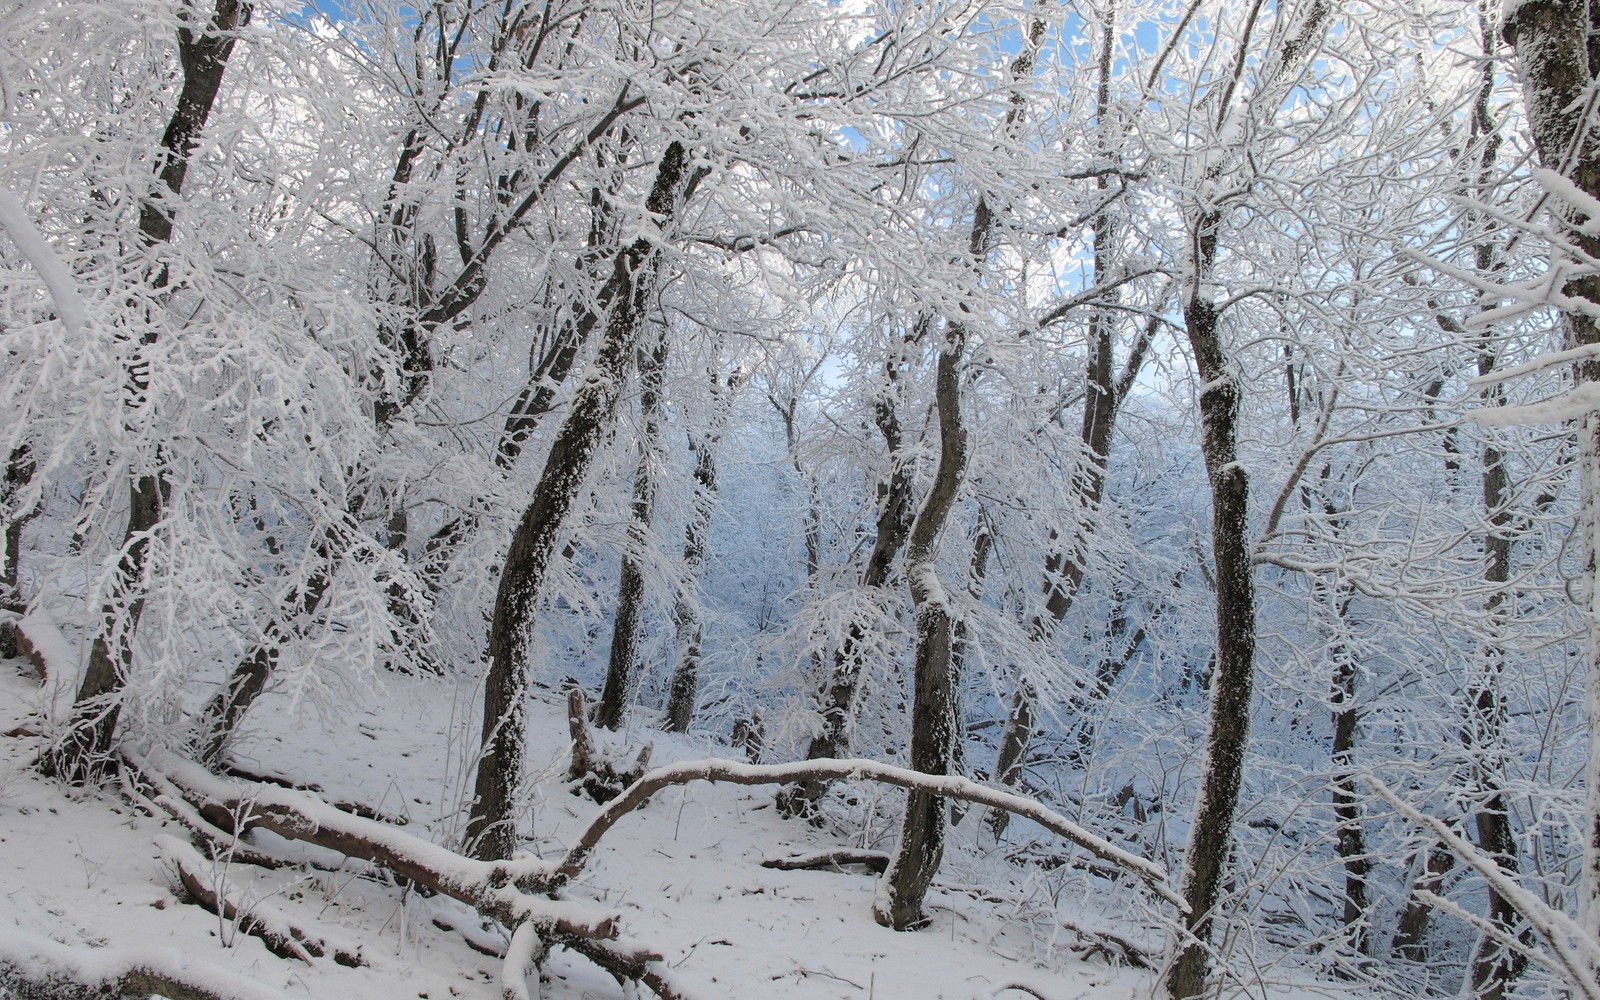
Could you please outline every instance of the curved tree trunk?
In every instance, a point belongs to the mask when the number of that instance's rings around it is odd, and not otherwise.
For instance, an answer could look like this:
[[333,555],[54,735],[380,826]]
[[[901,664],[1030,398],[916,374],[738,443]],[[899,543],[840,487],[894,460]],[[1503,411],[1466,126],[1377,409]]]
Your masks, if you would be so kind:
[[[963,322],[949,322],[937,366],[936,395],[941,452],[931,488],[911,528],[907,554],[907,575],[914,605],[916,644],[913,678],[911,769],[928,774],[947,775],[951,765],[955,718],[951,679],[952,653],[952,612],[936,571],[937,543],[968,465],[967,435],[960,411],[960,385],[967,335]],[[908,792],[899,841],[874,902],[874,919],[899,931],[911,929],[925,923],[922,902],[942,859],[946,819],[943,799],[922,788]],[[980,261],[987,244],[991,217],[986,203],[980,199],[973,234],[974,254]]]
[[[639,238],[617,257],[614,267],[620,290],[607,321],[603,342],[583,384],[572,401],[550,451],[533,497],[514,533],[502,571],[488,637],[489,672],[485,686],[480,757],[466,832],[468,847],[473,856],[488,860],[508,857],[515,845],[515,789],[520,778],[525,739],[524,711],[531,671],[527,643],[537,608],[546,586],[548,569],[560,533],[612,417],[657,281],[660,259],[656,238]],[[658,226],[669,225],[687,181],[687,154],[681,143],[673,141],[661,158],[646,206]]]

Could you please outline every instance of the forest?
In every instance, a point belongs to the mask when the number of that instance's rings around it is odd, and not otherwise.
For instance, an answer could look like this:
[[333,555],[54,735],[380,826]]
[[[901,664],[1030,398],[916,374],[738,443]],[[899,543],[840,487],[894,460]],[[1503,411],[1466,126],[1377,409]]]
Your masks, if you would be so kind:
[[[0,15],[0,998],[551,997],[1478,997],[1600,995],[1600,0],[3,0]],[[809,934],[826,922],[842,950],[825,972]]]

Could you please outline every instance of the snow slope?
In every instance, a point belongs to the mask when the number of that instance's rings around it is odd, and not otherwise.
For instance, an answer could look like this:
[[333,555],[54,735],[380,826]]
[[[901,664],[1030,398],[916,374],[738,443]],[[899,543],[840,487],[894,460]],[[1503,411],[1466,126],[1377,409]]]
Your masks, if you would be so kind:
[[[872,874],[768,870],[760,860],[844,844],[831,834],[776,816],[770,789],[701,785],[669,790],[609,833],[571,897],[590,897],[622,913],[625,934],[657,949],[690,995],[705,997],[973,998],[1041,996],[1053,1000],[1100,1000],[1150,995],[1153,977],[1078,957],[1071,947],[1081,939],[1044,914],[1082,909],[1080,925],[1105,925],[1100,899],[1061,897],[1066,882],[1035,879],[967,887],[956,881],[1009,870],[967,852],[953,860],[931,900],[931,926],[910,935],[881,928],[871,920]],[[238,864],[211,864],[213,881],[263,913],[282,915],[363,957],[366,968],[344,968],[329,956],[307,962],[279,959],[227,921],[185,902],[157,838],[184,835],[172,822],[139,814],[110,790],[66,791],[26,767],[36,739],[0,738],[0,943],[50,941],[107,954],[167,949],[162,960],[234,972],[283,997],[398,998],[497,997],[501,963],[467,944],[503,946],[504,937],[459,903],[427,898],[367,876],[362,863],[331,872],[307,868],[265,871]],[[244,767],[318,785],[329,800],[357,802],[407,821],[408,831],[448,843],[464,773],[460,750],[471,730],[470,693],[439,679],[392,676],[370,707],[330,726],[264,697],[235,758]],[[554,857],[597,806],[568,792],[560,779],[567,752],[563,714],[553,700],[535,707],[528,767],[538,778],[523,837],[541,857]],[[543,996],[557,1000],[631,995],[580,957],[557,951],[548,964]],[[27,717],[42,697],[37,681],[18,661],[0,661],[0,730],[11,730]],[[725,748],[635,730],[615,738],[631,748],[653,738],[656,762],[729,753]],[[1132,884],[1099,884],[1112,895],[1140,893]]]

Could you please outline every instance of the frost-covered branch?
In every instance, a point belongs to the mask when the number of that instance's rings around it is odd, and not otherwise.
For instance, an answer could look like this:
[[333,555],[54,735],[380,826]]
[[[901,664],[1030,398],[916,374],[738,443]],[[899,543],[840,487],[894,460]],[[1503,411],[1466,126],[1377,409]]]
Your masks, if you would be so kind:
[[1514,908],[1546,943],[1574,989],[1590,1000],[1600,1000],[1600,943],[1591,939],[1575,921],[1521,886],[1492,858],[1485,855],[1441,820],[1423,813],[1402,799],[1377,777],[1364,776],[1365,783],[1402,816],[1427,829],[1483,878],[1488,885]]
[[756,765],[721,759],[679,762],[650,771],[597,813],[554,869],[552,880],[558,888],[581,873],[587,860],[605,834],[625,816],[645,805],[656,793],[666,788],[701,780],[744,785],[786,784],[804,780],[862,780],[927,791],[937,795],[999,809],[1032,821],[1143,881],[1155,894],[1183,912],[1183,899],[1167,884],[1166,874],[1159,866],[1122,849],[1033,800],[980,785],[962,777],[931,775],[866,759],[821,759],[778,765]]

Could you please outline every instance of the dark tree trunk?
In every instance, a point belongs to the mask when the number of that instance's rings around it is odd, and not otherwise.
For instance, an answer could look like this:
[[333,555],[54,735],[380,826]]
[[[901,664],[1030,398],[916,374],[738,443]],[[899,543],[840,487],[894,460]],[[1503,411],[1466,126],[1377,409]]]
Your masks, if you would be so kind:
[[[1505,741],[1506,710],[1501,690],[1506,654],[1500,640],[1508,618],[1507,602],[1513,545],[1509,476],[1501,450],[1487,442],[1482,450],[1482,496],[1489,527],[1484,539],[1485,581],[1492,589],[1485,605],[1492,633],[1480,653],[1480,661],[1467,686],[1468,720],[1461,733],[1480,801],[1473,819],[1479,848],[1513,879],[1518,875],[1520,850],[1511,823],[1504,786],[1507,755]],[[1526,954],[1487,934],[1480,939],[1470,973],[1472,992],[1482,1000],[1502,1000],[1526,966]],[[1531,946],[1531,934],[1508,899],[1492,887],[1487,888],[1489,922],[1502,933]],[[1482,349],[1477,360],[1480,376],[1490,374],[1494,367],[1494,356]],[[1494,405],[1504,402],[1496,387],[1490,394]]]
[[[1070,611],[1085,571],[1083,552],[1104,495],[1106,469],[1119,409],[1140,369],[1155,325],[1149,326],[1132,347],[1119,376],[1114,366],[1114,320],[1111,312],[1098,308],[1089,318],[1086,395],[1080,428],[1083,453],[1070,485],[1073,496],[1072,508],[1081,512],[1072,537],[1063,541],[1057,529],[1050,532],[1051,543],[1060,547],[1046,553],[1044,574],[1045,614],[1030,622],[1030,641],[1041,644],[1048,641],[1055,627]],[[1009,788],[1021,778],[1037,714],[1037,690],[1027,677],[1016,678],[993,770],[994,779]],[[1120,193],[1121,181],[1104,174],[1096,183],[1104,208],[1092,221],[1092,286],[1107,278],[1114,264],[1118,227],[1110,206]],[[1105,15],[1100,42],[1096,104],[1100,156],[1109,163],[1115,156],[1110,118],[1111,82],[1118,6],[1113,4]],[[996,839],[1001,836],[1010,822],[1010,813],[992,809],[986,819]],[[1093,706],[1082,704],[1073,706],[1072,715],[1086,714]]]
[[[1191,254],[1182,293],[1185,330],[1196,367],[1202,452],[1211,492],[1216,634],[1210,690],[1210,711],[1200,781],[1186,849],[1182,891],[1188,910],[1184,917],[1185,938],[1164,982],[1172,1000],[1201,996],[1206,988],[1208,946],[1215,928],[1216,908],[1231,847],[1233,824],[1249,736],[1256,636],[1256,608],[1248,527],[1248,479],[1238,453],[1239,419],[1242,396],[1238,366],[1223,345],[1218,308],[1205,288],[1214,278],[1224,210],[1210,202],[1197,207],[1190,221]],[[1309,54],[1330,18],[1327,0],[1312,0],[1295,34],[1284,39],[1268,85]],[[1233,76],[1222,94],[1215,125],[1220,134],[1240,111],[1231,106],[1233,88],[1244,72],[1252,34],[1248,27],[1240,41]],[[1223,160],[1219,156],[1207,173],[1207,183],[1219,178]]]
[[[707,537],[718,487],[715,454],[730,409],[732,392],[739,382],[739,372],[734,372],[723,384],[714,369],[710,374],[712,402],[709,426],[698,439],[691,436],[690,447],[695,459],[694,471],[695,491],[693,510],[685,530],[683,557],[687,585],[696,585],[703,574],[707,548]],[[698,694],[698,675],[701,652],[702,626],[698,606],[692,594],[685,590],[678,594],[674,606],[675,649],[677,658],[671,678],[663,727],[670,732],[686,733],[694,715]]]
[[[885,502],[879,514],[875,539],[862,575],[862,586],[869,589],[882,589],[888,581],[894,561],[907,540],[913,516],[911,471],[906,464],[901,430],[894,397],[899,368],[894,360],[884,366],[889,385],[874,407],[875,421],[888,449],[891,471],[887,483],[879,485]],[[819,698],[822,730],[808,743],[805,760],[843,757],[848,749],[847,729],[854,710],[862,663],[858,651],[866,637],[862,624],[851,622],[844,641],[834,653],[831,671]],[[780,812],[787,817],[811,816],[830,782],[814,778],[784,789],[776,799]],[[816,558],[808,541],[808,561]],[[926,321],[918,321],[918,334],[924,330]]]
[[[1197,997],[1205,991],[1206,949],[1231,840],[1231,833],[1249,732],[1255,638],[1255,601],[1247,530],[1248,482],[1237,452],[1240,393],[1236,370],[1222,347],[1215,306],[1195,293],[1184,306],[1187,333],[1198,367],[1203,454],[1212,490],[1212,541],[1216,580],[1216,664],[1211,686],[1211,706],[1202,776],[1190,833],[1182,891],[1189,909],[1184,928],[1193,938],[1181,951],[1167,978],[1168,991],[1173,998]],[[1197,228],[1207,263],[1214,252],[1219,217],[1208,213]]]
[[[102,608],[86,671],[75,700],[72,723],[58,745],[40,758],[44,770],[75,782],[93,781],[101,775],[114,739],[120,707],[119,695],[131,668],[133,639],[144,605],[145,560],[149,537],[159,524],[164,487],[157,472],[138,474],[130,485],[129,513],[111,597]],[[180,195],[191,157],[214,104],[239,28],[249,20],[250,7],[238,0],[218,0],[207,22],[201,26],[195,8],[178,34],[183,81],[177,103],[162,138],[158,191],[142,204],[138,228],[147,247],[153,250],[171,241],[175,206],[171,200]],[[126,368],[125,403],[131,412],[144,407],[149,386],[148,364],[137,350]],[[156,288],[165,287],[169,278],[163,265],[150,278]],[[152,332],[140,346],[153,346]]]
[[[951,678],[953,614],[936,572],[937,543],[964,476],[968,459],[967,436],[960,409],[960,385],[967,335],[963,322],[950,321],[937,365],[936,396],[941,451],[930,490],[911,527],[907,553],[907,575],[915,611],[916,647],[914,661],[910,767],[921,772],[943,776],[950,772],[955,725]],[[923,899],[943,857],[946,818],[943,798],[918,788],[908,793],[898,844],[883,879],[873,913],[879,924],[906,931],[924,924]],[[992,218],[986,202],[980,199],[973,227],[973,257],[979,263],[986,255]]]
[[[19,616],[26,612],[26,604],[21,591],[20,565],[23,531],[34,510],[12,510],[4,525],[4,571],[0,578],[0,611]],[[26,445],[12,449],[6,466],[4,478],[4,494],[0,498],[0,505],[9,506],[14,503],[17,492],[32,480],[34,469]],[[15,622],[8,617],[0,620],[0,657],[11,658],[18,656]]]
[[[1508,6],[1502,31],[1517,56],[1531,131],[1543,166],[1562,173],[1588,196],[1600,199],[1600,142],[1596,142],[1592,119],[1585,119],[1586,100],[1600,71],[1600,6],[1586,0],[1535,0]],[[1592,620],[1600,606],[1600,556],[1596,549],[1600,526],[1600,414],[1591,412],[1578,422],[1580,502],[1579,533],[1585,542],[1583,574],[1584,611]],[[1600,936],[1600,719],[1591,714],[1588,721],[1584,863],[1578,882],[1579,921],[1591,938]],[[1592,347],[1600,342],[1600,320],[1572,309],[1562,317],[1568,348]],[[1600,276],[1579,271],[1561,289],[1566,296],[1600,306]],[[1585,687],[1590,693],[1600,689],[1600,630],[1589,628],[1585,652]],[[1575,377],[1580,386],[1600,381],[1600,362],[1591,357],[1575,364]],[[1600,237],[1589,234],[1572,235],[1580,250],[1591,259],[1600,259]]]
[[[1357,954],[1368,953],[1368,930],[1366,920],[1369,903],[1367,881],[1371,868],[1364,835],[1354,759],[1355,739],[1359,717],[1355,699],[1358,669],[1343,639],[1330,646],[1330,657],[1334,666],[1330,695],[1333,728],[1331,754],[1334,776],[1331,797],[1336,823],[1336,847],[1345,871],[1342,917],[1350,947]],[[1348,594],[1337,601],[1336,623],[1342,625],[1349,602]]]
[[631,504],[631,519],[623,556],[607,673],[595,716],[595,725],[615,731],[621,724],[639,672],[637,648],[644,593],[642,561],[654,510],[657,489],[656,470],[660,461],[661,388],[667,349],[665,332],[658,328],[654,347],[638,351],[638,377],[643,428]]
[[[515,845],[515,794],[525,742],[525,705],[530,678],[527,644],[558,538],[601,441],[607,431],[657,283],[660,255],[654,238],[639,238],[615,259],[614,268],[619,285],[601,345],[587,377],[570,404],[529,505],[514,532],[501,575],[488,638],[489,671],[485,686],[480,757],[466,834],[469,849],[476,858],[491,860],[508,858]],[[681,143],[673,142],[662,155],[646,206],[658,226],[669,225],[687,177],[687,155]]]

